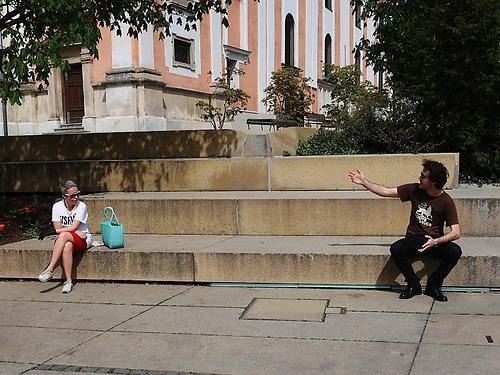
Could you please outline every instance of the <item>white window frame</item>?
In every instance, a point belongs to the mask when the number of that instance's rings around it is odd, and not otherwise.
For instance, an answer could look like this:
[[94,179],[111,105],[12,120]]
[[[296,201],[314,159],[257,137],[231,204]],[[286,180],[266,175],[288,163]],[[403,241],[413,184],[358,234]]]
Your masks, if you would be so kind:
[[[194,39],[185,38],[176,34],[172,34],[172,66],[177,67],[186,68],[194,71],[196,70],[195,57],[195,43]],[[176,53],[175,52],[175,44],[176,40],[182,42],[189,43],[190,47],[189,54],[190,63],[186,63],[181,61],[177,61],[175,58]]]

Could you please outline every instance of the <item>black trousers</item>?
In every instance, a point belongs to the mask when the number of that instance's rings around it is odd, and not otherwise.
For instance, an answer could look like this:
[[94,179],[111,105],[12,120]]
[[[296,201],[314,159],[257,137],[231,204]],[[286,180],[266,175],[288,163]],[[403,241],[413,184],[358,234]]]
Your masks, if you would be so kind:
[[426,235],[417,235],[407,234],[405,238],[400,239],[391,245],[390,251],[394,261],[399,268],[407,283],[412,286],[420,283],[411,264],[411,258],[417,255],[425,254],[434,257],[440,258],[441,262],[436,270],[429,276],[427,285],[435,287],[441,287],[444,280],[455,266],[462,254],[461,248],[456,243],[450,242],[430,248],[422,253],[417,252],[427,241]]

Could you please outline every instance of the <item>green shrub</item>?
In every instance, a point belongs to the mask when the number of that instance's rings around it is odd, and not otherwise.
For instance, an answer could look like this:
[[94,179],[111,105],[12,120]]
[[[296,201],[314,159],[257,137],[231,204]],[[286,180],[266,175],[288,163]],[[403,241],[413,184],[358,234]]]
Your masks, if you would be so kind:
[[304,77],[301,69],[294,67],[284,67],[276,71],[272,72],[269,85],[264,90],[265,97],[261,100],[266,106],[269,111],[274,113],[277,118],[296,121],[300,127],[304,125],[304,117],[313,101],[313,96],[308,85],[310,78]]

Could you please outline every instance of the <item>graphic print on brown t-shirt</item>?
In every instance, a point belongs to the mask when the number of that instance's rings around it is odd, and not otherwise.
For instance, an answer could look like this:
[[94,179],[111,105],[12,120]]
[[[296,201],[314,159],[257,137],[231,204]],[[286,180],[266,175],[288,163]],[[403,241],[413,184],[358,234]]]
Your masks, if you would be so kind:
[[432,217],[432,206],[427,202],[421,202],[420,204],[419,202],[417,209],[415,213],[415,216],[418,222],[422,225],[427,227],[431,227],[432,225],[433,218]]

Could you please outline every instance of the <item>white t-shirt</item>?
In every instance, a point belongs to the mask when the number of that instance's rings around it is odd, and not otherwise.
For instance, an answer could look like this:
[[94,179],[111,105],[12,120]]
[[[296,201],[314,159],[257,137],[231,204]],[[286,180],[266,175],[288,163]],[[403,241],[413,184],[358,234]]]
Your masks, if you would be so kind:
[[70,227],[74,220],[78,220],[80,224],[77,230],[86,234],[87,235],[86,242],[88,248],[92,243],[92,237],[89,231],[88,226],[88,213],[87,208],[84,202],[78,201],[73,210],[69,211],[68,210],[64,203],[64,200],[56,202],[53,206],[52,211],[52,221],[60,222],[63,227]]

